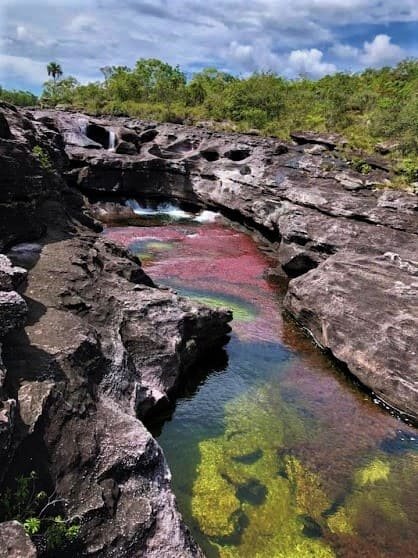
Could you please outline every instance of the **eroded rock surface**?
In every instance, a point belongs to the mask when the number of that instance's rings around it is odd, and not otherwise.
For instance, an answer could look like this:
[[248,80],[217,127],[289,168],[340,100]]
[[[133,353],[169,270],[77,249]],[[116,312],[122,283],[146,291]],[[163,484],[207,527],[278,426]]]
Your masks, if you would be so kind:
[[[93,150],[108,146],[110,136],[107,131],[85,119],[77,123],[78,131],[73,131],[71,116],[63,131],[52,116],[44,115],[35,121],[31,113],[23,113],[4,103],[0,109],[11,131],[0,139],[0,163],[3,169],[0,196],[0,250],[8,252],[11,260],[0,254],[0,335],[2,346],[0,369],[0,483],[7,472],[10,478],[20,473],[12,457],[24,443],[25,452],[35,451],[40,482],[46,477],[69,518],[78,517],[81,522],[80,555],[100,557],[165,556],[200,556],[201,552],[190,536],[178,512],[170,484],[170,474],[161,449],[138,418],[169,403],[183,377],[206,352],[224,345],[232,315],[225,310],[212,310],[185,300],[170,290],[157,288],[142,269],[139,260],[96,234],[102,228],[91,216],[81,194],[67,185],[62,175],[70,169],[63,141]],[[95,138],[78,141],[84,132],[89,132]],[[0,528],[7,531],[9,524],[3,523]],[[11,262],[26,265],[27,271]]]
[[286,306],[302,325],[307,328],[323,347],[332,347],[333,353],[339,360],[346,363],[350,371],[365,385],[370,386],[387,403],[411,416],[418,416],[418,376],[416,342],[418,315],[418,273],[415,263],[404,259],[395,253],[374,254],[369,251],[365,254],[343,250],[329,258],[317,268],[290,282],[286,300]]

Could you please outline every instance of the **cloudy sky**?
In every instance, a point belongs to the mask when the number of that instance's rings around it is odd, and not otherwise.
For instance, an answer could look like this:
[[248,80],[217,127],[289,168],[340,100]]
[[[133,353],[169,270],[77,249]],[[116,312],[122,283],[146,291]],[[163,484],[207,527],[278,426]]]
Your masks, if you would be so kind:
[[101,79],[100,67],[106,65],[132,65],[139,57],[155,57],[181,66],[189,75],[203,67],[213,66],[241,75],[257,70],[272,70],[288,77],[294,77],[302,73],[317,77],[340,70],[355,71],[365,67],[377,67],[394,64],[404,58],[418,55],[418,0],[122,0],[0,0],[0,83],[3,87],[28,89],[37,92],[46,78],[45,64],[52,60],[58,61],[66,74],[74,75],[82,82]]

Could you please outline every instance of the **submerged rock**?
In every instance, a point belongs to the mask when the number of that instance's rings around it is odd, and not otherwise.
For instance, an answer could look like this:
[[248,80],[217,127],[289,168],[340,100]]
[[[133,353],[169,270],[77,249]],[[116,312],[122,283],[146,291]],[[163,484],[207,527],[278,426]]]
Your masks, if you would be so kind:
[[[317,522],[326,526],[321,514],[329,507],[330,503],[322,487],[318,476],[306,469],[298,459],[289,455],[282,455],[277,450],[286,445],[286,439],[300,439],[304,436],[302,424],[282,400],[279,393],[269,394],[261,388],[243,395],[227,406],[225,420],[225,431],[222,436],[199,443],[200,461],[193,489],[192,510],[202,532],[206,535],[222,557],[256,555],[261,557],[298,555],[302,557],[331,558],[336,556],[330,546],[324,541],[307,533],[307,520],[302,517],[311,517],[310,526]],[[274,408],[279,420],[270,423],[270,408]],[[246,460],[241,457],[258,452],[259,458],[255,460]],[[282,466],[286,472],[285,476],[277,474]]]

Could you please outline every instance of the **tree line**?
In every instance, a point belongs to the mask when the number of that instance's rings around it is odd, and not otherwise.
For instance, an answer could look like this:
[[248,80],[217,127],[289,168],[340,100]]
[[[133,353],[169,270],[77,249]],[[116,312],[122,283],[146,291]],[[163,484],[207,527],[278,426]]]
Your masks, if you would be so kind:
[[290,80],[270,72],[260,72],[244,77],[238,77],[214,68],[206,68],[187,79],[185,73],[177,66],[172,66],[157,59],[139,59],[132,69],[126,66],[108,66],[101,68],[103,80],[82,85],[72,76],[64,76],[60,65],[54,62],[48,64],[47,70],[52,79],[45,82],[43,91],[38,100],[29,92],[0,90],[0,98],[23,105],[41,103],[44,107],[61,105],[78,109],[94,114],[108,114],[132,116],[145,119],[164,120],[194,124],[198,121],[207,121],[221,129],[244,131],[256,128],[260,133],[285,139],[294,129],[307,129],[321,132],[330,131],[342,133],[353,146],[372,152],[378,142],[390,143],[397,159],[410,175],[410,179],[418,179],[418,164],[415,159],[418,152],[418,60],[412,59],[403,61],[396,66],[379,69],[367,69],[358,73],[338,73],[315,80],[306,77]]

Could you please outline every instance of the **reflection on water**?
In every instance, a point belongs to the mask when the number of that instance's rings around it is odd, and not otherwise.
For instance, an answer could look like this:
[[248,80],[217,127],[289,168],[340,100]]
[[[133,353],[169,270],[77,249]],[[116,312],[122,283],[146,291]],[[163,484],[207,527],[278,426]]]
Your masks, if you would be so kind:
[[193,214],[164,226],[107,228],[106,235],[130,249],[142,258],[145,267],[155,281],[173,286],[180,292],[213,306],[229,306],[234,312],[233,333],[226,349],[227,357],[216,363],[207,362],[207,370],[196,371],[193,387],[187,386],[170,419],[161,426],[159,438],[173,473],[173,484],[183,516],[208,556],[276,558],[333,557],[416,557],[418,553],[418,433],[374,405],[368,396],[361,392],[289,321],[283,318],[278,290],[262,277],[269,263],[249,237],[210,217],[202,224]]

